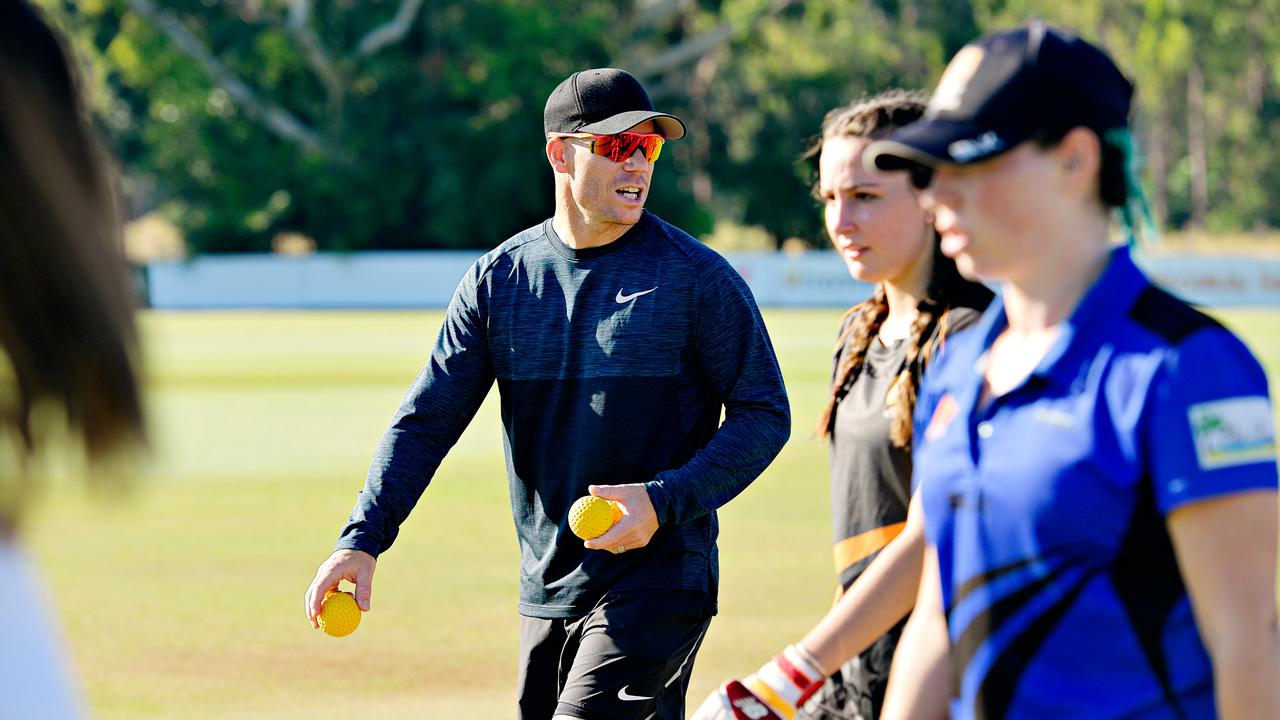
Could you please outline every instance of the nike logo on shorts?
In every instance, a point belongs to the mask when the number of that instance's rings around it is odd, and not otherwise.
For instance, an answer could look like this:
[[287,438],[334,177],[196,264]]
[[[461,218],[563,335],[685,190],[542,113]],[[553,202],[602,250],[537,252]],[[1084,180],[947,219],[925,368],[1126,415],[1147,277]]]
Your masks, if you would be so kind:
[[618,691],[618,698],[623,701],[643,701],[652,700],[654,696],[642,696],[632,695],[626,691],[629,686],[625,686]]
[[615,298],[616,303],[623,304],[643,295],[645,295],[654,291],[659,288],[655,287],[647,290],[630,294],[624,294],[621,288]]

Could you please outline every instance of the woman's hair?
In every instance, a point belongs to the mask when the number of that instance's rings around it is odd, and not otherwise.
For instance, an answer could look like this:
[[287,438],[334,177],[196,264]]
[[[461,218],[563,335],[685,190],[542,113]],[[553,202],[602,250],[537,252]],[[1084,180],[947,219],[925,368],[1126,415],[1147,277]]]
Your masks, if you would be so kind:
[[[145,438],[136,367],[136,339],[128,269],[122,253],[119,217],[105,157],[99,149],[78,97],[78,89],[59,39],[24,0],[0,3],[0,379],[0,430],[16,430],[23,454],[34,453],[41,440],[32,420],[35,408],[47,405],[61,411],[74,434],[82,438],[90,459],[101,459],[111,451]],[[0,530],[15,523],[23,498],[6,483],[0,486]]]
[[[850,137],[876,140],[884,138],[896,128],[910,124],[921,117],[928,102],[928,95],[920,91],[909,91],[901,89],[891,89],[870,97],[865,97],[849,105],[833,109],[825,115],[820,133],[802,155],[801,160],[808,165],[811,172],[811,190],[814,197],[821,199],[818,185],[819,177],[819,161],[825,142],[829,139],[837,137]],[[915,173],[928,171],[922,167],[912,167],[913,181]],[[928,185],[925,181],[919,188]]]
[[[1148,202],[1139,178],[1140,160],[1138,146],[1129,128],[1121,126],[1105,130],[1091,129],[1099,138],[1100,162],[1098,177],[1098,196],[1103,206],[1113,212],[1130,245],[1143,241],[1153,242],[1158,235]],[[1038,133],[1031,139],[1041,150],[1057,146],[1072,128],[1051,128]]]
[[[896,447],[910,448],[912,436],[912,417],[923,370],[946,337],[950,309],[960,302],[972,303],[985,289],[962,278],[953,260],[942,254],[936,233],[932,248],[931,273],[925,296],[920,303],[910,333],[910,343],[901,373],[891,382],[885,405],[892,413],[889,437]],[[826,140],[837,137],[877,139],[920,118],[928,97],[918,92],[891,90],[829,112],[824,120],[821,136],[805,154],[805,160],[816,161]],[[889,311],[884,285],[880,282],[870,298],[847,311],[842,322],[849,321],[835,346],[844,350],[831,387],[830,397],[817,425],[817,432],[823,436],[830,435],[837,405],[842,401],[851,383],[863,369],[867,353]]]

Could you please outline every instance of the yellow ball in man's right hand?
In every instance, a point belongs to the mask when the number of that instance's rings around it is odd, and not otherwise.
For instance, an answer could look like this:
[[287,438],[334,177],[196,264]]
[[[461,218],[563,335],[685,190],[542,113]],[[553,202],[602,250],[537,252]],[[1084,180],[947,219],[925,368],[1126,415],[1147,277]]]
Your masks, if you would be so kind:
[[321,629],[327,634],[334,637],[342,637],[350,634],[355,631],[361,621],[361,611],[353,594],[346,592],[333,592],[325,596],[318,619]]

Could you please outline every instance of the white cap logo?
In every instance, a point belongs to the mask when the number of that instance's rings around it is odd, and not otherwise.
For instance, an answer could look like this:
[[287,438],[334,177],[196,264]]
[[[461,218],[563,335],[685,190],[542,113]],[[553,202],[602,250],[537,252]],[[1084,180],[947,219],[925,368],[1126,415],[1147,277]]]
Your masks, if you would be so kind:
[[947,150],[953,160],[963,163],[998,152],[1004,147],[1004,142],[994,131],[987,131],[976,138],[958,140],[949,144]]

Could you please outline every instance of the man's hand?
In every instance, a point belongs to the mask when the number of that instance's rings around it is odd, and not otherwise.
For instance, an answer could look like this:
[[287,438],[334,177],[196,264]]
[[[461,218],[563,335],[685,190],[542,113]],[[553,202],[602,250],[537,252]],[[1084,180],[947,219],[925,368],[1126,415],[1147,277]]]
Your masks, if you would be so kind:
[[337,588],[340,580],[347,580],[355,584],[355,597],[360,609],[367,612],[370,608],[373,576],[376,566],[376,560],[372,555],[358,550],[342,549],[334,552],[319,568],[305,595],[305,613],[313,628],[319,628],[318,618],[326,593]]
[[590,485],[588,491],[591,495],[620,503],[623,511],[623,517],[605,534],[584,542],[586,549],[601,549],[616,553],[634,550],[646,546],[658,528],[659,524],[652,502],[643,484],[626,484],[622,485]]
[[793,645],[786,649],[757,672],[741,681],[735,680],[728,681],[708,697],[694,715],[692,720],[783,720],[794,717],[797,708],[802,706],[825,682],[825,674],[800,645]]

